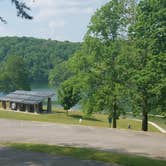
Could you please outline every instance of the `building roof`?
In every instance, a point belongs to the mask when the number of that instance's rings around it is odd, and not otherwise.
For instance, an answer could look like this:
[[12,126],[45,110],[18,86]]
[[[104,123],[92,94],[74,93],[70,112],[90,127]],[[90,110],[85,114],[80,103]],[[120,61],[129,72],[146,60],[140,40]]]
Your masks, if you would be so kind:
[[54,96],[55,94],[52,92],[48,92],[32,91],[28,91],[18,90],[16,91],[11,93],[3,97],[0,97],[0,100],[3,101],[7,101],[19,103],[28,104],[37,104],[48,98],[50,98]]

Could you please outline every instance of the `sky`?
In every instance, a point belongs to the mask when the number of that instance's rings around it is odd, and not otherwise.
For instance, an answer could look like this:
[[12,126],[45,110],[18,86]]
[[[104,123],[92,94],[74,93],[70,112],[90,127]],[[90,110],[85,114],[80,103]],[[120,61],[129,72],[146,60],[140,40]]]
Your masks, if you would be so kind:
[[29,36],[39,38],[49,39],[63,41],[67,41],[65,40],[76,42],[81,42],[87,30],[87,27],[90,21],[91,16],[93,15],[95,11],[110,0],[22,0],[31,8],[31,12],[28,12],[35,18],[32,20],[24,20],[16,16],[16,11],[15,6],[11,4],[11,0],[0,0],[0,16],[4,17],[7,21],[7,25],[0,22],[0,36]]

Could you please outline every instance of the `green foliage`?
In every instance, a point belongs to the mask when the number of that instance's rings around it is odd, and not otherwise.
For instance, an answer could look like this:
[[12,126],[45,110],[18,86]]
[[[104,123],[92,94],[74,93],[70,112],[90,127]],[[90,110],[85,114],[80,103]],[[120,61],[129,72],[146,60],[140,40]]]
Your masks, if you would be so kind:
[[143,0],[139,2],[132,0],[124,0],[122,1],[112,0],[105,5],[92,16],[83,44],[80,51],[76,52],[74,56],[70,58],[66,64],[71,72],[71,76],[77,78],[77,83],[72,85],[80,87],[81,103],[82,103],[84,112],[88,115],[94,112],[107,112],[117,118],[117,114],[124,112],[126,108],[134,112],[141,111],[144,117],[143,124],[143,130],[147,130],[147,117],[148,112],[164,112],[166,107],[165,97],[166,91],[166,72],[165,35],[165,21],[166,15],[165,9],[166,5],[165,1],[159,0],[149,1]]
[[60,103],[66,111],[67,111],[74,106],[76,105],[80,98],[80,94],[79,89],[75,86],[74,86],[76,82],[75,81],[74,79],[69,79],[71,80],[68,80],[62,83],[60,87],[59,86],[58,95],[58,99]]
[[134,0],[120,0],[122,1],[115,0],[111,0],[105,5],[96,11],[94,15],[92,16],[91,20],[87,34],[90,35],[94,36],[101,39],[101,40],[108,41],[113,40],[113,41],[117,39],[117,37],[122,36],[123,36],[125,31],[127,30],[126,27],[129,18],[131,18],[131,8],[134,2]]
[[55,67],[50,71],[49,76],[49,81],[50,85],[54,86],[59,87],[60,83],[61,83],[66,80],[70,77],[72,76],[72,72],[71,71],[68,67],[66,63],[66,61],[63,62],[58,64],[57,63],[56,67]]
[[17,56],[10,56],[4,64],[1,70],[0,79],[0,90],[4,92],[8,92],[16,90],[30,90],[29,73],[29,72],[24,61],[21,57]]
[[[166,31],[165,27],[166,9],[166,2],[161,0],[147,1],[140,1],[140,2],[137,8],[136,18],[136,22],[130,27],[130,39],[135,47],[135,52],[130,58],[132,59],[133,67],[130,67],[131,73],[131,81],[133,85],[134,95],[132,95],[135,102],[134,103],[142,112],[145,118],[149,112],[154,110],[160,112],[164,112],[166,107],[165,97],[166,91],[166,62],[165,37]],[[147,118],[146,121],[143,125],[143,130],[147,130]]]
[[[125,30],[128,24],[126,20],[127,20],[127,13],[130,6],[130,1],[122,1],[112,0],[100,9],[92,16],[88,31],[85,37],[85,39],[81,50],[74,55],[68,62],[68,65],[71,69],[77,79],[76,85],[81,84],[82,82],[81,91],[81,100],[83,107],[84,112],[88,115],[92,114],[94,112],[106,112],[110,113],[114,112],[113,116],[115,121],[120,112],[123,104],[124,97],[123,90],[123,86],[125,86],[125,81],[127,77],[123,73],[123,66],[122,55],[123,45],[125,45],[125,41],[123,41],[123,36],[121,35]],[[126,8],[126,2],[129,5]],[[114,126],[116,127],[116,123]]]
[[[63,42],[54,41],[50,40],[39,39],[23,37],[19,38],[20,37],[1,37],[0,40],[0,64],[2,64],[6,59],[12,55],[18,55],[23,58],[30,72],[30,77],[31,81],[47,81],[50,70],[54,68],[55,70],[60,67],[59,63],[68,60],[68,59],[75,51],[79,49],[80,45],[80,43],[72,43],[67,41]],[[61,68],[58,70],[61,71]]]

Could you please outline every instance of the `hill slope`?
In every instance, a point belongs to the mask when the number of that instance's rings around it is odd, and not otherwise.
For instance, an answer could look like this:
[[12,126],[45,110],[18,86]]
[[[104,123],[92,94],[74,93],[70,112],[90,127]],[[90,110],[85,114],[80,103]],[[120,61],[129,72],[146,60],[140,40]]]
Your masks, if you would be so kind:
[[18,55],[23,57],[30,71],[30,77],[32,81],[41,81],[39,80],[47,81],[48,77],[49,71],[58,64],[68,59],[75,51],[79,49],[81,44],[79,43],[75,43],[67,41],[63,42],[50,40],[39,39],[28,37],[1,37],[0,40],[0,63],[4,63],[7,57],[11,56],[12,55]]

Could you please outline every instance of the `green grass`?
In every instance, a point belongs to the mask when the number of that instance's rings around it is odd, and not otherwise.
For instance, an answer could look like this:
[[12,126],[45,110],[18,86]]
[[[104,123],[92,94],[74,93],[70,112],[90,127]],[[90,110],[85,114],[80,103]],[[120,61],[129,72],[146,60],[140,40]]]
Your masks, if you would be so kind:
[[69,156],[80,159],[85,160],[95,160],[104,162],[109,163],[116,164],[120,164],[124,166],[165,166],[166,164],[166,160],[153,159],[151,158],[146,157],[138,156],[127,154],[121,154],[112,152],[95,150],[96,149],[81,148],[69,147],[52,145],[36,144],[13,143],[12,144],[8,144],[4,145],[6,146],[17,149],[22,150],[47,153],[53,155]]
[[[69,113],[69,116],[66,116],[66,114],[63,110],[57,109],[56,109],[50,114],[37,114],[39,115],[32,114],[18,113],[20,112],[4,111],[0,110],[0,118],[14,119],[19,120],[37,121],[44,122],[62,123],[67,124],[79,124],[79,119],[82,118],[83,118],[81,125],[90,126],[105,127],[109,127],[107,116],[108,115],[100,114],[94,114],[92,118],[88,119],[84,119],[82,113],[78,111],[72,112]],[[135,121],[128,119],[121,119],[117,120],[117,128],[123,129],[127,129],[129,122],[131,125],[131,130],[135,130],[139,131],[141,128],[141,122]],[[149,125],[149,131],[155,132],[159,132],[160,131],[151,125]]]
[[149,121],[151,121],[157,124],[161,127],[166,130],[166,118],[157,117],[151,116],[149,116]]
[[[157,117],[154,115],[149,115],[148,118],[148,120],[155,123],[161,127],[166,130],[166,117]],[[143,118],[139,115],[135,116],[132,115],[132,113],[130,113],[126,115],[126,117],[131,119],[134,118],[134,119],[137,118],[137,119],[141,119]]]

